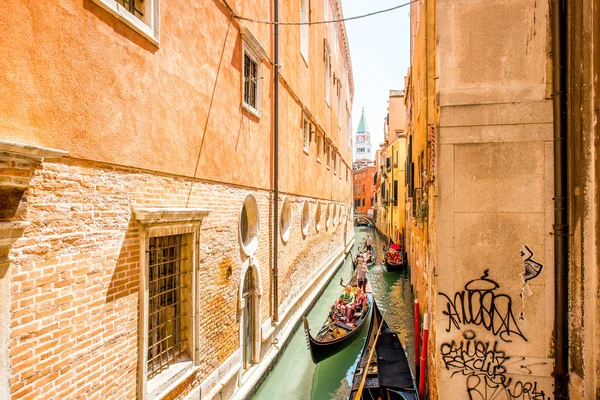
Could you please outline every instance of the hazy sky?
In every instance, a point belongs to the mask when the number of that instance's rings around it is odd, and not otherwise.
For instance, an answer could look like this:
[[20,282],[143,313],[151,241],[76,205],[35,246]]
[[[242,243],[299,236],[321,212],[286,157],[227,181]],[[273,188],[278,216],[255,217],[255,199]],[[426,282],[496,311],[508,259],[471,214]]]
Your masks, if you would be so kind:
[[[387,113],[387,102],[390,89],[404,89],[404,77],[410,64],[409,15],[410,7],[406,6],[396,10],[361,19],[345,22],[349,40],[355,90],[353,108],[353,133],[355,135],[363,106],[371,135],[373,154],[383,140],[383,120]],[[408,0],[342,0],[343,13],[346,18],[396,6],[408,2]]]

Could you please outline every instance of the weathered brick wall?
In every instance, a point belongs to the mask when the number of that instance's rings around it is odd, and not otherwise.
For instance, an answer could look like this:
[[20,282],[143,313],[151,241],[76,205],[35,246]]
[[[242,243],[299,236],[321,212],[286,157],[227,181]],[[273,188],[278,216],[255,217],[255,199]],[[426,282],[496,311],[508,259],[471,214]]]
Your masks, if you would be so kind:
[[[263,294],[261,300],[262,324],[271,314],[271,225],[270,210],[272,196],[269,192],[197,181],[66,158],[63,163],[46,162],[34,174],[28,191],[26,219],[31,225],[12,248],[10,337],[11,393],[13,399],[52,398],[118,399],[136,397],[138,354],[138,298],[140,289],[139,228],[131,212],[136,207],[198,207],[210,210],[201,227],[198,277],[203,288],[199,294],[201,309],[199,328],[201,363],[199,372],[187,381],[195,385],[219,366],[239,348],[238,293],[243,260],[238,241],[238,219],[243,200],[247,193],[253,193],[259,206],[260,218],[259,246],[255,257],[259,260]],[[280,244],[280,303],[307,279],[311,269],[343,248],[343,228],[339,225],[316,233],[314,225],[315,199],[311,199],[310,233],[303,239],[300,230],[302,197],[293,197],[291,238],[286,245]],[[226,273],[229,264],[233,269],[233,275],[227,280]]]

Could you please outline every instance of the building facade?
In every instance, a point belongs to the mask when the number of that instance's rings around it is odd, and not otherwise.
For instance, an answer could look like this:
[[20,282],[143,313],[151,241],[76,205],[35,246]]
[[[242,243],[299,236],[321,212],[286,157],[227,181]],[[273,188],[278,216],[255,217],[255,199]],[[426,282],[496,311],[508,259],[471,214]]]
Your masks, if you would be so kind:
[[[0,399],[156,399],[245,397],[264,373],[304,309],[336,269],[352,243],[352,141],[350,136],[353,84],[347,37],[343,23],[280,27],[279,98],[274,95],[273,25],[253,22],[273,19],[272,2],[200,2],[195,5],[160,1],[69,0],[28,6],[16,1],[5,5],[0,21],[0,48],[6,51],[0,66],[0,127],[0,231]],[[280,20],[316,21],[342,18],[341,2],[297,0],[280,7]],[[279,110],[279,148],[274,148],[274,106]],[[275,180],[280,194],[275,202]]]
[[354,206],[355,218],[359,216],[359,215],[368,217],[369,221],[373,221],[376,208],[376,203],[375,178],[376,168],[373,162],[369,162],[361,164],[353,170],[354,198]]
[[411,3],[411,63],[406,88],[408,124],[407,237],[413,285],[422,310],[432,316],[427,369],[430,399],[512,399],[517,398],[554,399],[554,352],[555,296],[553,219],[554,159],[553,155],[552,68],[548,3],[508,3],[501,1],[475,1],[463,3],[436,0]]
[[384,235],[388,237],[392,242],[404,245],[406,221],[406,197],[405,180],[406,174],[405,170],[406,158],[406,110],[404,102],[404,90],[390,90],[388,101],[388,114],[384,122],[384,142],[380,148],[383,162],[379,170],[381,177],[379,182],[380,190],[383,194],[382,199],[382,205],[385,209],[385,220],[380,222],[380,225],[385,224]]

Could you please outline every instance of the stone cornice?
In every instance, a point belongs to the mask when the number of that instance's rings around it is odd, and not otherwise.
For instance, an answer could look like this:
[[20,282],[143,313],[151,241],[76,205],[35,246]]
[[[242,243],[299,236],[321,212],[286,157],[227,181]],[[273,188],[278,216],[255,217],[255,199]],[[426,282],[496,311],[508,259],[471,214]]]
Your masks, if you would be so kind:
[[12,153],[17,154],[31,158],[37,159],[48,158],[60,158],[68,154],[67,151],[49,148],[38,146],[0,140],[0,152]]
[[136,208],[134,211],[134,217],[139,223],[147,225],[149,224],[166,223],[188,223],[201,222],[204,217],[208,216],[210,211],[204,209],[194,208]]

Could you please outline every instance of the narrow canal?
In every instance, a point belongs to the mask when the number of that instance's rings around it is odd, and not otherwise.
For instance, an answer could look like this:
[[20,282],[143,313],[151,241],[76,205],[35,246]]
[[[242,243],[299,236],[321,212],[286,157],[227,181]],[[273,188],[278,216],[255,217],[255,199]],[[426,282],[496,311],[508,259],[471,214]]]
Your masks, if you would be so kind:
[[[273,369],[254,395],[254,400],[315,400],[346,399],[349,395],[353,372],[363,345],[367,329],[363,330],[363,335],[339,353],[316,365],[312,361],[307,346],[304,332],[300,323]],[[374,296],[388,323],[398,334],[405,348],[414,371],[413,331],[413,307],[409,276],[407,272],[388,272],[382,260],[383,256],[382,249],[386,239],[377,234],[374,229],[365,227],[355,227],[355,249],[364,239],[369,232],[374,239],[374,247],[377,253],[377,262],[370,270],[369,276]],[[346,283],[353,274],[351,260],[349,256],[317,301],[307,317],[313,332],[318,331],[325,319],[330,307],[340,294],[342,289],[339,284],[341,276]]]

